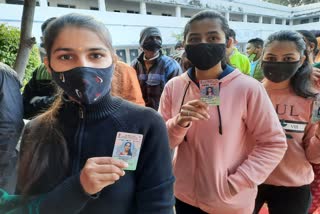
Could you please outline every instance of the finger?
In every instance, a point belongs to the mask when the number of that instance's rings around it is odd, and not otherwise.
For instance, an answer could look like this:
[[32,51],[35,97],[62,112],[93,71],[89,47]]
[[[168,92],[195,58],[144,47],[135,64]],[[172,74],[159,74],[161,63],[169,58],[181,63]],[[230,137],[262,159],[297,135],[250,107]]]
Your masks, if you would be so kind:
[[104,164],[102,165],[95,165],[94,171],[99,174],[114,173],[119,174],[117,175],[123,176],[125,173],[123,169],[116,166],[117,165],[108,164]]
[[98,181],[104,183],[109,182],[113,182],[119,180],[121,176],[116,173],[108,173],[104,174],[99,174],[94,178]]
[[95,164],[99,165],[103,165],[107,164],[108,166],[108,164],[117,166],[121,168],[125,168],[129,166],[128,165],[125,161],[117,159],[110,157],[93,157],[95,158],[91,158],[87,160]]
[[186,112],[186,116],[192,116],[199,117],[195,115],[201,114],[200,115],[204,118],[202,119],[209,119],[210,117],[210,115],[209,115],[207,110],[203,108],[191,106],[186,105],[185,107],[184,105],[183,111]]
[[201,107],[205,109],[208,109],[209,108],[208,104],[200,100],[193,100],[186,103],[188,105]]

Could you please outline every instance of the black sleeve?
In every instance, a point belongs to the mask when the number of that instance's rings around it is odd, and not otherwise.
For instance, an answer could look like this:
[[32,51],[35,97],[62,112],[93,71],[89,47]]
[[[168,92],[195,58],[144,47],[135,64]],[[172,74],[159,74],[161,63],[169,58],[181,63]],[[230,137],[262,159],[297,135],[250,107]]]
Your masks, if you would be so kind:
[[[52,85],[52,81],[48,80],[37,80],[37,73],[41,71],[42,67],[39,67],[34,70],[32,77],[29,81],[25,86],[22,96],[23,97],[24,115],[23,117],[26,119],[31,119],[41,113],[47,109],[48,109],[55,99],[55,97],[52,91],[54,91],[54,86]],[[31,100],[37,96],[40,98],[36,100],[37,101],[31,103]]]
[[145,114],[150,124],[149,128],[145,136],[140,155],[137,171],[137,196],[136,200],[138,213],[169,214],[173,213],[174,199],[173,188],[174,178],[172,170],[171,158],[169,146],[169,142],[166,127],[162,117],[152,110],[148,110],[150,114]]

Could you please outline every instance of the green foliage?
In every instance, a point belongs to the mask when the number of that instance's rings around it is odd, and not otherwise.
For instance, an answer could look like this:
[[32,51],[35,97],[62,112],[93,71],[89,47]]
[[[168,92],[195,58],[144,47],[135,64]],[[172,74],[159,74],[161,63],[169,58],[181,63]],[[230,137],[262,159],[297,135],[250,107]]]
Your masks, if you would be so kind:
[[[20,40],[20,30],[17,28],[9,26],[4,24],[0,24],[0,62],[2,62],[8,65],[13,68],[16,58],[19,46]],[[24,80],[23,81],[23,85],[25,85],[29,80],[32,77],[32,73],[35,68],[41,64],[38,48],[34,45],[31,51],[25,74]]]
[[264,0],[271,3],[279,4],[287,6],[297,6],[309,4],[313,3],[317,3],[320,2],[320,0]]

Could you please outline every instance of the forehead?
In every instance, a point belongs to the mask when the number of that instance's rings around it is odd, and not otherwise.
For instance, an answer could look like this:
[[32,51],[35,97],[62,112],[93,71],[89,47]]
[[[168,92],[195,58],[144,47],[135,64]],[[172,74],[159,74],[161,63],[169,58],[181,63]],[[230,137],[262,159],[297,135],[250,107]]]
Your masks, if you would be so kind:
[[254,45],[252,43],[248,43],[247,46],[247,48],[251,48],[249,49],[254,48]]
[[295,43],[290,41],[274,41],[267,45],[264,50],[265,54],[270,53],[271,53],[275,55],[281,55],[291,53],[296,54],[300,54],[300,52],[298,51]]
[[94,32],[91,30],[85,28],[71,27],[66,27],[59,33],[57,37],[54,41],[52,51],[56,48],[66,47],[74,49],[85,49],[95,47],[103,47],[107,48],[107,46],[103,40],[99,37],[98,33]]
[[220,34],[222,35],[226,35],[225,34],[222,29],[222,24],[220,19],[216,18],[212,19],[213,18],[206,18],[204,19],[195,21],[190,24],[190,28],[188,34],[194,33],[203,34],[209,32],[215,31]]

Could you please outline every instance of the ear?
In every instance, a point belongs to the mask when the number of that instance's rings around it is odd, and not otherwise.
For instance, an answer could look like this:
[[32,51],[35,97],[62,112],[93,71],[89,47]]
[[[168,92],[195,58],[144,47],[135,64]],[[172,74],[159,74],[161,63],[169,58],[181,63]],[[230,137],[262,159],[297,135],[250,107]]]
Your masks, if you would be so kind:
[[230,48],[233,42],[233,39],[231,38],[229,38],[226,44],[226,47],[229,48]]
[[47,70],[51,75],[52,71],[50,68],[49,60],[47,56],[46,57],[45,56],[43,60],[45,61],[43,61],[46,67]]
[[310,50],[313,54],[313,52],[315,48],[315,44],[314,43],[310,43]]
[[298,67],[301,67],[305,61],[306,60],[306,56],[305,55],[301,57],[300,62],[300,66]]

